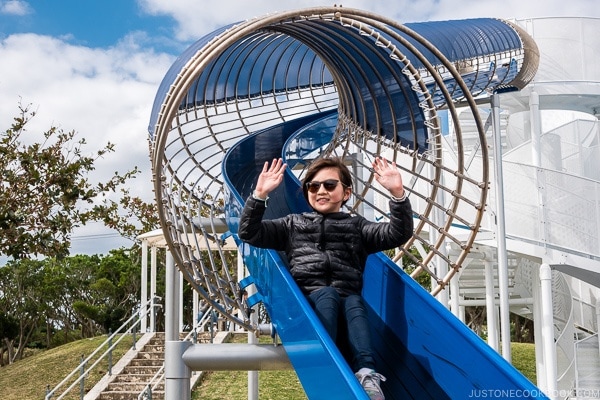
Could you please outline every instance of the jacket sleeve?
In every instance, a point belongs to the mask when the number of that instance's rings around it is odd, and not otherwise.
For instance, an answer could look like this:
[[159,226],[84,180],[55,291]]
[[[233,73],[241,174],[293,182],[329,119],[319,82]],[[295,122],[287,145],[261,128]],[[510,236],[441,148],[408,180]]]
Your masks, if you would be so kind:
[[390,200],[389,205],[390,209],[389,222],[367,222],[363,228],[363,240],[368,251],[372,253],[397,247],[403,244],[409,240],[413,233],[414,225],[410,200],[408,198],[400,202]]
[[247,243],[260,248],[267,248],[280,251],[285,250],[289,235],[285,217],[273,220],[262,220],[266,209],[266,202],[257,200],[250,196],[247,200],[241,214],[238,231],[238,235],[241,240]]

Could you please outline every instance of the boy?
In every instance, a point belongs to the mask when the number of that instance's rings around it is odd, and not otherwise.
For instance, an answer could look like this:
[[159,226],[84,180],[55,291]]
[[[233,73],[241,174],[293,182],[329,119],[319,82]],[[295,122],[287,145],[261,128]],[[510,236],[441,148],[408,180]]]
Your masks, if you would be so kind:
[[265,162],[253,193],[248,199],[242,212],[238,234],[240,238],[253,246],[286,252],[290,268],[290,272],[333,340],[337,339],[339,315],[346,325],[352,358],[351,365],[357,377],[372,400],[384,400],[379,381],[386,381],[383,376],[375,372],[375,361],[373,356],[367,312],[361,293],[366,259],[369,254],[400,246],[411,237],[413,230],[412,209],[403,186],[401,175],[395,164],[378,157],[373,163],[375,178],[392,196],[390,203],[390,222],[374,223],[359,215],[353,215],[341,211],[341,207],[347,202],[352,192],[352,177],[346,166],[340,158],[321,158],[310,164],[302,183],[303,195],[314,212],[290,215],[273,220],[263,220],[268,194],[282,182],[286,166],[281,159],[274,159],[271,163]]

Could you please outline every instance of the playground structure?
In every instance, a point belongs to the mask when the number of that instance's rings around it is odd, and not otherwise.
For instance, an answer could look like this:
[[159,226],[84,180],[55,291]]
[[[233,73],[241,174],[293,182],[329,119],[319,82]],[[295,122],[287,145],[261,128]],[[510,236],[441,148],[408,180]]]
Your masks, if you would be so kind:
[[[523,92],[538,70],[539,47],[518,23],[489,19],[403,24],[363,11],[337,7],[326,7],[279,13],[225,27],[195,43],[174,62],[157,94],[150,124],[152,163],[163,232],[175,265],[204,301],[233,323],[254,332],[260,329],[249,310],[262,301],[285,352],[239,351],[236,364],[271,363],[269,367],[281,367],[289,358],[309,398],[367,398],[350,370],[289,277],[278,254],[237,243],[250,276],[236,276],[224,246],[236,237],[238,215],[265,160],[283,156],[290,167],[284,186],[270,197],[267,217],[306,210],[297,187],[305,166],[315,157],[337,155],[346,158],[354,173],[354,197],[348,209],[376,220],[385,218],[387,198],[374,182],[368,165],[378,155],[394,160],[401,168],[415,213],[415,235],[391,258],[381,254],[371,258],[365,272],[365,298],[369,304],[381,371],[389,378],[384,387],[386,398],[465,398],[474,390],[521,390],[541,399],[546,396],[497,354],[497,330],[506,338],[508,305],[521,309],[538,304],[533,314],[544,312],[533,294],[514,297],[515,283],[535,289],[537,276],[525,273],[534,269],[536,250],[530,248],[526,256],[506,255],[515,241],[532,246],[532,232],[516,235],[505,231],[504,221],[521,218],[523,204],[532,215],[539,202],[527,200],[503,214],[502,151],[508,137],[501,135],[506,118],[499,106],[522,107],[523,98],[541,99],[544,93]],[[199,351],[181,344],[167,331],[167,398],[187,398],[186,373],[204,362]],[[489,322],[499,306],[501,327],[490,329],[489,347],[460,322],[462,308],[468,301],[487,300]],[[558,388],[550,369],[552,352],[540,355],[539,373],[543,387],[551,396]],[[417,268],[412,275],[424,272],[432,275],[432,297],[401,270],[406,259]],[[478,263],[486,268],[479,280],[494,279],[493,262],[497,264],[498,291],[493,285],[476,286],[467,284]],[[596,214],[595,251],[593,227],[585,250],[591,263],[598,263],[598,218]],[[569,363],[565,389],[572,390],[573,363]],[[588,182],[595,190],[596,211],[599,197],[597,178]],[[540,246],[546,249],[557,247],[548,236]],[[226,364],[215,352],[209,362]],[[516,260],[531,269],[508,267]],[[489,162],[488,148],[494,149],[494,165]],[[503,347],[503,355],[510,360],[510,351]],[[522,147],[511,156],[522,157]],[[481,105],[490,112],[482,116]]]

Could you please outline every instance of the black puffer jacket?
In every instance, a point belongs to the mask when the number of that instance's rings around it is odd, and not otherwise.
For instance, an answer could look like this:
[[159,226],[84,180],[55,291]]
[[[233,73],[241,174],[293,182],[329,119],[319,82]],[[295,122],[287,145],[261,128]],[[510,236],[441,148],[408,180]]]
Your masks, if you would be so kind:
[[332,286],[343,296],[362,293],[362,276],[367,256],[372,253],[396,247],[404,243],[411,237],[413,230],[412,210],[409,199],[402,202],[390,201],[390,222],[380,223],[370,222],[366,218],[342,212],[323,215],[316,212],[290,215],[272,220],[263,220],[265,209],[265,202],[256,200],[250,196],[247,201],[241,216],[238,234],[243,241],[260,248],[267,248],[285,252],[288,258],[291,274],[305,295],[323,286]]

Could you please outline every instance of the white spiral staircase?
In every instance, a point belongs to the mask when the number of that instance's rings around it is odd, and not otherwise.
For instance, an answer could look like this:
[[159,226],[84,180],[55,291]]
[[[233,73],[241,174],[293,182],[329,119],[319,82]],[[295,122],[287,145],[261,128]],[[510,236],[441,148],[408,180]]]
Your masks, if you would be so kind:
[[[533,36],[540,49],[540,68],[533,83],[518,93],[508,93],[500,96],[503,181],[510,311],[532,319],[537,316],[539,278],[538,271],[543,262],[552,266],[554,338],[556,344],[557,386],[552,398],[587,399],[600,397],[600,353],[598,343],[598,312],[596,306],[600,293],[600,126],[598,120],[600,105],[600,46],[598,37],[585,34],[590,30],[600,28],[600,20],[589,18],[542,18],[517,22]],[[487,222],[482,223],[482,232],[458,276],[458,294],[461,305],[483,305],[486,296],[485,263],[492,263],[495,293],[498,297],[498,265],[496,231],[495,192],[492,188],[487,207]],[[448,132],[445,143],[445,151],[453,152],[452,132]],[[483,121],[491,113],[489,104],[481,104],[481,114]],[[483,160],[474,158],[471,163],[475,171]],[[463,141],[468,143],[468,131],[463,131]],[[566,56],[564,42],[571,43]],[[556,26],[563,26],[559,33],[555,33]],[[465,122],[471,118],[469,114],[464,114]],[[543,373],[538,368],[538,382]],[[459,250],[451,246],[450,252]]]

